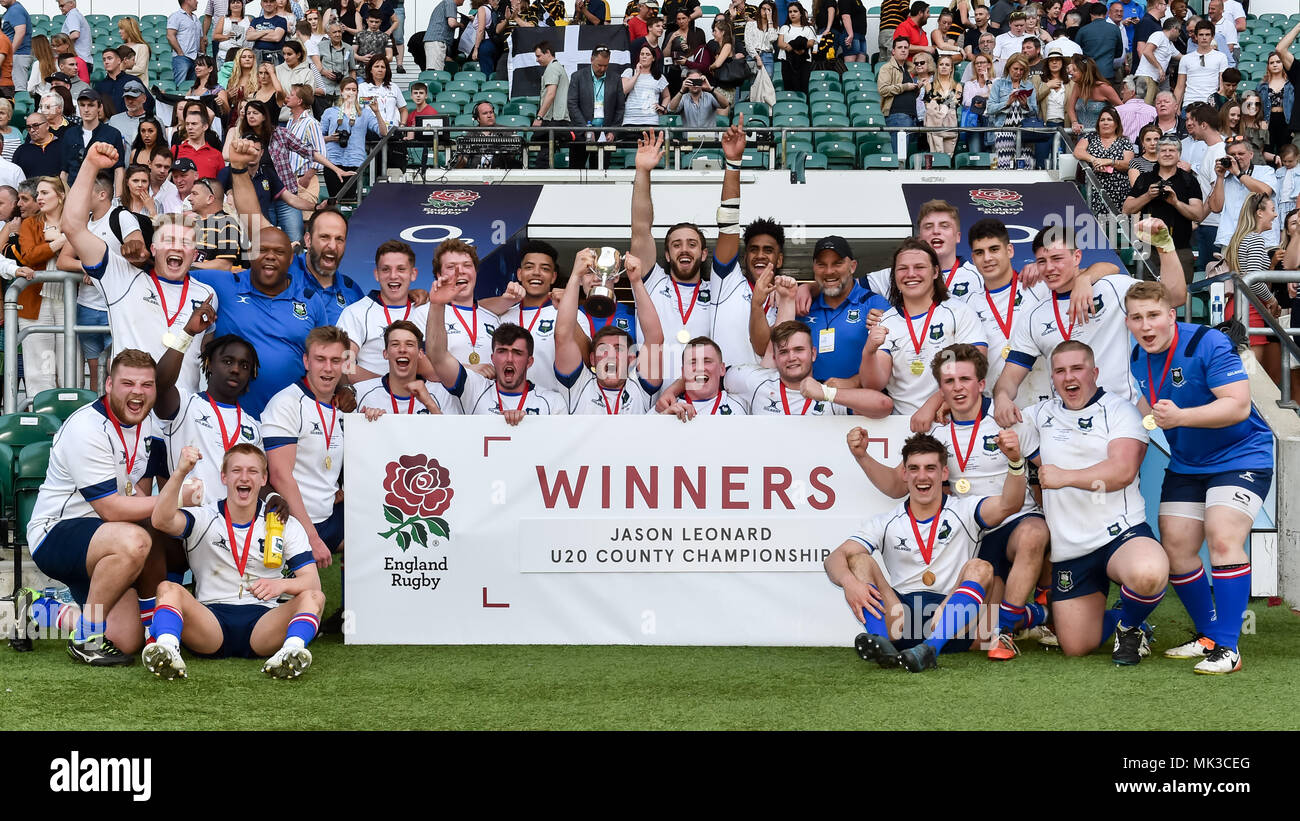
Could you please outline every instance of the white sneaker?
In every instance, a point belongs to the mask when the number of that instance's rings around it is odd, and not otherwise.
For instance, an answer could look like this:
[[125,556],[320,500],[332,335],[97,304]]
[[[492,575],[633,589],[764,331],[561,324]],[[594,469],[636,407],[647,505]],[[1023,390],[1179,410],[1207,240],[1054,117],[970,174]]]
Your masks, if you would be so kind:
[[1211,675],[1224,675],[1236,672],[1242,669],[1242,662],[1240,653],[1221,645],[1216,647],[1207,656],[1194,667],[1194,672],[1198,674]]
[[142,655],[142,661],[146,668],[156,676],[164,679],[187,678],[186,665],[178,649],[166,644],[155,642],[145,646]]
[[283,679],[297,678],[312,664],[312,655],[306,647],[297,648],[283,647],[266,661],[261,671],[274,678]]
[[1027,630],[1022,630],[1015,634],[1015,639],[1020,641],[1027,640],[1036,640],[1041,646],[1048,647],[1059,647],[1059,640],[1052,630],[1046,624],[1041,624]]
[[1214,650],[1216,646],[1214,641],[1208,637],[1198,633],[1190,640],[1180,645],[1166,649],[1164,653],[1165,658],[1184,659],[1201,659],[1210,655]]

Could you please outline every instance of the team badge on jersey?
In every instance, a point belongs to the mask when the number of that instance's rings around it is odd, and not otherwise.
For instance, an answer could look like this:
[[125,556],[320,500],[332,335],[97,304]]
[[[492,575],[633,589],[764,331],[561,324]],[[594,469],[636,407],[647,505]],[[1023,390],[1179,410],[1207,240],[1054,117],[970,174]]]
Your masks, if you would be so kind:
[[538,334],[544,334],[549,333],[553,330],[554,324],[553,320],[540,320],[538,327]]
[[711,298],[709,288],[706,286],[700,285],[699,291],[698,302],[708,304]]
[[823,401],[819,401],[814,404],[813,411],[819,414],[824,412],[825,404]]
[[1069,592],[1074,586],[1072,571],[1068,570],[1057,571],[1056,587],[1060,592]]
[[720,408],[719,413],[721,415],[731,415],[732,411],[729,405],[724,405]]
[[942,340],[944,335],[942,323],[935,323],[930,330],[930,340]]
[[295,300],[292,303],[294,316],[300,319],[307,319],[307,308],[306,304]]
[[856,323],[860,321],[860,309],[851,309],[847,312],[846,319],[846,323]]
[[1102,314],[1104,309],[1104,301],[1101,295],[1095,297],[1093,301],[1094,315],[1094,319]]
[[998,448],[996,439],[996,435],[988,435],[983,438],[983,447],[985,452],[992,453],[997,452]]
[[251,442],[254,440],[254,432],[251,426],[245,425],[240,425],[240,431],[242,438]]
[[487,333],[490,336],[495,333],[497,326],[484,322],[484,326]]
[[1121,530],[1120,526],[1116,523],[1108,526],[1107,531],[1112,537],[1120,535]]
[[937,539],[941,542],[946,542],[951,534],[951,529],[949,523],[944,520],[937,536]]
[[1092,429],[1093,425],[1093,417],[1089,417],[1085,418],[1080,418],[1078,422],[1080,430],[1087,431]]
[[540,411],[535,408],[526,408],[526,415],[539,415]]
[[1182,368],[1178,367],[1171,370],[1171,377],[1173,386],[1177,387],[1181,387],[1185,384],[1185,380]]
[[346,303],[344,295],[340,292],[341,293],[336,294],[336,300],[337,304],[341,307],[346,307]]
[[615,319],[615,326],[625,331],[629,330],[629,324],[626,318],[619,317]]
[[953,288],[952,295],[956,297],[962,297],[968,294],[968,283],[964,282],[956,284]]

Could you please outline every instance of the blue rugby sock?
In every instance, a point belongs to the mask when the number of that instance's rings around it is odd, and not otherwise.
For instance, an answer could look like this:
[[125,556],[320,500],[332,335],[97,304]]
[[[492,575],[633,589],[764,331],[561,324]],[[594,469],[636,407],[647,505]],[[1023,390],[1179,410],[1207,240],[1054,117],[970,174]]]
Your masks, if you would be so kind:
[[1212,567],[1214,598],[1218,615],[1212,630],[1208,635],[1217,643],[1237,651],[1244,615],[1247,609],[1251,583],[1251,563]]
[[174,637],[176,646],[179,646],[181,634],[183,630],[183,617],[179,610],[169,605],[161,605],[155,609],[153,633],[155,640],[159,640],[166,636]]
[[1127,628],[1139,627],[1157,606],[1164,596],[1164,589],[1153,596],[1141,596],[1123,584],[1121,590],[1120,623]]
[[1022,627],[1026,630],[1045,623],[1047,619],[1047,608],[1044,606],[1035,602],[1031,602],[1026,605],[1026,620]]
[[930,645],[937,653],[941,651],[946,642],[960,633],[967,624],[975,620],[984,601],[985,592],[982,586],[974,581],[965,581],[957,588],[944,606],[934,632],[924,643]]
[[[866,633],[888,637],[889,633],[883,619],[883,615],[879,616],[873,615],[867,608],[863,608],[864,628]],[[867,585],[874,591],[879,592],[875,585]]]
[[1026,619],[1028,612],[1027,607],[1018,607],[1007,602],[1003,601],[1000,606],[999,611],[999,619],[998,628],[1001,633],[1013,633],[1019,624]]
[[177,572],[169,571],[166,575],[166,580],[179,585],[184,585],[185,571]]
[[74,631],[73,640],[78,643],[83,643],[89,638],[93,636],[102,636],[106,630],[106,622],[95,622],[86,618],[84,612],[79,618]]
[[139,610],[140,620],[145,631],[147,637],[152,635],[151,627],[155,613],[156,601],[155,597],[139,598]]
[[300,638],[304,646],[310,643],[317,633],[320,619],[317,615],[308,612],[296,613],[287,627],[286,641],[292,638]]
[[1196,570],[1190,573],[1169,576],[1169,580],[1181,602],[1191,618],[1197,632],[1210,637],[1216,628],[1216,612],[1214,595],[1211,590],[1210,581],[1203,566],[1198,566]]
[[1103,616],[1101,637],[1099,646],[1104,646],[1111,637],[1120,618],[1121,608],[1113,608],[1104,611]]

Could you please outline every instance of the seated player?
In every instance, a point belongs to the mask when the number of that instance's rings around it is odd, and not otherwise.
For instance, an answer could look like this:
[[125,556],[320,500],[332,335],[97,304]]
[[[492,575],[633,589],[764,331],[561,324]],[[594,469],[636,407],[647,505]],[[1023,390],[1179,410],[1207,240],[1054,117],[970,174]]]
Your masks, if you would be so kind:
[[817,355],[811,328],[803,322],[788,320],[771,328],[771,343],[774,349],[775,369],[749,367],[728,369],[723,382],[730,392],[740,396],[754,415],[792,415],[807,416],[846,415],[851,412],[870,418],[882,418],[890,414],[893,403],[887,395],[872,389],[844,387],[828,387],[811,376]]
[[320,326],[308,333],[303,361],[306,372],[305,380],[291,384],[272,397],[261,417],[271,485],[288,506],[289,513],[304,529],[319,569],[332,564],[332,554],[342,551],[344,537],[342,501],[337,499],[343,464],[345,423],[332,399],[340,380],[350,340],[345,332],[335,326]]
[[657,314],[650,303],[643,279],[642,262],[632,254],[625,255],[623,261],[642,320],[644,343],[633,357],[630,333],[614,325],[606,325],[593,333],[590,357],[586,358],[573,330],[578,327],[579,293],[591,288],[597,278],[591,271],[597,256],[590,248],[578,253],[556,316],[554,372],[571,414],[647,414],[654,407],[651,398],[662,386],[660,378],[663,335]]
[[683,423],[700,415],[717,416],[746,415],[751,412],[743,399],[725,391],[722,382],[726,368],[723,362],[720,348],[709,337],[698,337],[687,342],[683,354],[682,379],[684,394],[672,402],[663,413],[676,415]]
[[962,301],[949,296],[934,250],[925,243],[910,238],[904,240],[894,253],[889,301],[892,307],[872,330],[862,351],[860,381],[864,387],[887,391],[893,401],[895,414],[910,415],[913,432],[928,430],[934,421],[939,399],[933,379],[926,373],[927,365],[940,350],[950,344],[963,342],[987,349],[983,327],[974,311]]
[[[987,364],[983,350],[967,344],[952,344],[935,355],[929,368],[951,417],[947,424],[936,424],[929,434],[944,444],[957,467],[948,469],[950,493],[956,498],[991,495],[1000,490],[1007,468],[1007,460],[996,445],[1000,429],[991,415],[991,401],[983,396]],[[1020,653],[1012,638],[1017,629],[1029,630],[1045,623],[1047,610],[1034,602],[1035,582],[1039,576],[1049,536],[1046,523],[1031,494],[1026,496],[1020,509],[1001,526],[987,531],[980,536],[978,556],[992,565],[994,578],[988,601],[1001,601],[993,644],[989,649],[990,660],[1008,660]],[[847,437],[850,449],[873,485],[888,497],[901,498],[907,494],[906,464],[902,463],[893,468],[881,464],[867,453],[868,433],[862,428],[854,428]]]
[[418,326],[407,320],[396,320],[383,331],[384,344],[383,357],[389,366],[386,374],[357,384],[357,410],[372,418],[390,411],[395,414],[460,414],[459,405],[440,384],[425,382],[418,373],[419,362],[424,358],[422,351],[424,336]]
[[[1024,449],[1039,468],[1045,514],[1052,537],[1050,559],[1053,566],[1052,616],[1061,649],[1068,655],[1087,655],[1115,632],[1112,660],[1119,666],[1136,665],[1149,651],[1149,630],[1143,623],[1163,597],[1169,574],[1169,561],[1145,520],[1145,506],[1137,476],[1149,441],[1136,406],[1098,386],[1098,370],[1090,347],[1076,339],[1058,344],[1049,361],[1056,397],[1024,409]],[[1120,607],[1105,610],[1111,580],[1121,584]]]
[[[153,527],[183,540],[194,575],[195,594],[173,581],[160,583],[153,631],[156,641],[146,646],[141,656],[147,670],[165,679],[187,678],[187,668],[179,650],[182,644],[197,655],[218,658],[271,656],[261,670],[274,678],[296,678],[310,666],[313,658],[306,646],[316,634],[326,600],[303,527],[293,517],[284,523],[281,556],[267,550],[266,515],[258,495],[267,482],[267,460],[260,449],[249,443],[238,443],[225,452],[220,472],[226,498],[200,506],[180,508],[178,497],[188,472],[203,459],[197,448],[186,446],[181,450],[175,471],[160,493],[152,518]],[[278,605],[279,596],[293,596],[286,603]]]
[[[1142,282],[1129,289],[1126,296],[1128,327],[1137,342],[1131,358],[1131,372],[1142,394],[1139,403],[1147,429],[1163,428],[1170,447],[1170,461],[1162,488],[1159,521],[1161,540],[1169,559],[1171,583],[1195,625],[1196,635],[1188,642],[1165,651],[1165,657],[1199,659],[1193,671],[1200,674],[1228,674],[1242,669],[1238,642],[1250,592],[1251,564],[1244,546],[1271,483],[1273,471],[1273,435],[1252,403],[1248,379],[1240,357],[1226,336],[1213,328],[1177,322],[1167,290],[1159,283]],[[1201,543],[1208,543],[1214,587],[1212,592],[1199,555]]]
[[438,380],[460,404],[462,412],[467,415],[498,414],[511,426],[517,425],[526,415],[563,415],[567,413],[565,401],[559,393],[536,386],[526,378],[533,363],[533,336],[525,329],[512,323],[501,324],[491,332],[491,378],[484,377],[478,370],[468,369],[448,350],[448,325],[445,321],[445,309],[460,293],[460,273],[448,272],[440,274],[431,291],[426,333],[428,356]]
[[67,585],[82,614],[66,647],[73,660],[96,666],[130,665],[134,653],[143,645],[142,614],[153,611],[154,590],[165,574],[161,551],[151,553],[152,537],[138,522],[147,520],[155,509],[148,469],[153,443],[151,411],[156,398],[155,365],[151,355],[131,348],[116,355],[111,364],[104,397],[71,413],[53,440],[46,477],[40,488],[26,534],[32,558],[40,572]]
[[355,368],[349,379],[353,384],[378,378],[387,371],[384,354],[386,347],[385,329],[398,320],[407,320],[422,328],[427,322],[428,304],[416,305],[409,292],[418,275],[415,253],[407,243],[397,240],[387,240],[376,248],[374,275],[380,286],[366,298],[353,303],[344,308],[337,323],[338,327],[348,334],[352,352],[355,356]]
[[956,652],[969,649],[974,637],[956,642],[964,633],[975,631],[987,588],[993,580],[993,568],[987,561],[975,557],[979,533],[996,527],[1023,508],[1026,490],[1025,465],[1014,431],[999,432],[996,442],[1008,463],[1000,495],[951,497],[942,488],[948,478],[947,447],[929,434],[914,434],[905,443],[901,454],[909,497],[890,511],[867,520],[861,529],[829,555],[824,564],[830,580],[842,588],[850,608],[866,629],[854,642],[860,657],[886,668],[900,666],[914,673],[937,667],[937,655],[942,651]]

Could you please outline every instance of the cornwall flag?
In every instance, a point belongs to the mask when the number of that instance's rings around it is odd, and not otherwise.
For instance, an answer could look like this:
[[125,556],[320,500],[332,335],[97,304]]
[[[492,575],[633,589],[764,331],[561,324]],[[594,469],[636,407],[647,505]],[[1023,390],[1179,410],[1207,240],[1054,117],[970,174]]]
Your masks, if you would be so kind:
[[619,25],[592,26],[586,25],[568,25],[560,27],[518,27],[511,33],[512,51],[508,66],[508,76],[511,97],[539,96],[543,69],[537,62],[534,50],[537,44],[544,40],[549,42],[562,66],[571,76],[577,69],[589,66],[593,48],[603,46],[611,49],[610,72],[617,78],[629,64],[627,27]]

